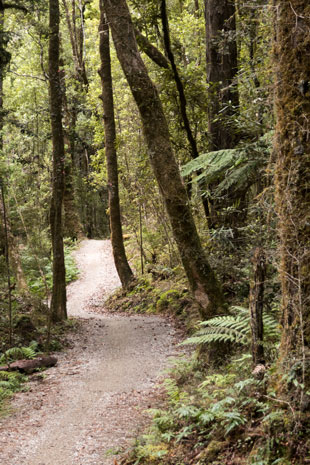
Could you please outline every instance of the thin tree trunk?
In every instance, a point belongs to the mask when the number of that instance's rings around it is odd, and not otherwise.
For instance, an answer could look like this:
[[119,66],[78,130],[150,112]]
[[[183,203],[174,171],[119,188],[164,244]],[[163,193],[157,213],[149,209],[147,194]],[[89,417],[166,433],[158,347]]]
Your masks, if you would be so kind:
[[[8,8],[13,8],[13,5],[3,5],[2,1],[0,0],[0,53],[1,57],[0,64],[0,153],[3,153],[3,138],[4,116],[4,110],[3,103],[4,105],[3,92],[3,84],[5,69],[9,62],[11,57],[10,53],[6,49],[6,42],[4,34],[4,28],[5,24],[4,17],[4,10]],[[28,290],[26,280],[23,272],[18,247],[15,243],[14,236],[11,231],[8,215],[6,215],[6,224],[4,225],[4,229],[6,228],[7,241],[9,252],[9,257],[8,257],[11,267],[16,278],[16,283],[19,291],[26,293]],[[4,217],[5,213],[5,200],[3,195],[2,204],[0,200],[0,212]]]
[[[238,67],[238,61],[236,35],[235,0],[205,0],[206,53],[206,57],[208,92],[208,117],[209,151],[233,148],[239,140],[232,124],[232,117],[238,112],[239,100],[237,77]],[[223,201],[211,197],[217,185],[210,185],[209,189],[211,193],[209,200],[210,205],[209,228],[223,227],[233,227],[235,237],[237,232],[236,225],[242,223],[244,219],[243,213],[239,214],[236,210],[233,214],[225,214],[223,210],[234,203],[234,199],[230,199],[228,194],[228,199]]]
[[53,149],[53,166],[52,195],[50,216],[53,256],[53,285],[51,303],[51,316],[53,321],[59,321],[67,318],[66,301],[66,292],[65,271],[63,241],[62,228],[62,211],[64,191],[64,176],[65,164],[64,143],[62,121],[62,95],[59,74],[59,4],[58,0],[49,0],[49,25],[50,29],[49,50],[49,71],[51,124]]
[[[161,0],[161,16],[163,29],[165,49],[170,62],[179,96],[181,116],[186,133],[188,141],[190,148],[191,158],[196,159],[199,155],[199,154],[196,140],[191,129],[191,128],[187,113],[187,102],[182,81],[179,74],[171,47],[171,43],[170,39],[168,18],[166,4],[166,0]],[[202,196],[201,198],[206,218],[208,219],[210,214],[209,209],[208,201],[206,197]],[[199,170],[197,173],[199,176],[202,172]],[[203,184],[201,187],[204,188]],[[190,186],[190,183],[187,185]]]
[[253,275],[253,280],[251,284],[250,297],[251,327],[252,339],[252,358],[254,367],[260,364],[264,364],[265,362],[263,340],[263,316],[264,294],[265,270],[266,269],[264,252],[261,247],[256,247],[252,260],[254,271]]
[[113,95],[110,51],[109,28],[104,12],[103,1],[100,0],[100,23],[99,27],[100,41],[100,50],[101,66],[99,72],[101,78],[102,90],[102,97],[104,113],[105,143],[105,149],[107,164],[110,221],[111,237],[114,261],[123,288],[127,288],[133,279],[133,274],[127,260],[123,239],[120,208],[118,180],[118,168],[116,146],[116,136]]
[[297,362],[301,368],[299,381],[304,384],[306,392],[310,385],[310,368],[309,364],[310,342],[310,246],[310,137],[310,33],[310,5],[308,0],[275,0],[275,22],[276,38],[274,50],[274,58],[276,73],[276,115],[277,119],[275,143],[276,161],[276,204],[278,215],[278,230],[280,238],[280,252],[281,256],[280,271],[282,294],[283,327],[280,352],[280,359],[288,371]]
[[189,144],[191,148],[191,154],[194,159],[198,157],[198,151],[197,144],[192,131],[190,125],[187,113],[187,103],[183,85],[175,62],[173,53],[171,47],[168,18],[167,13],[166,2],[165,0],[161,0],[161,17],[163,30],[165,49],[170,62],[179,96],[181,114],[184,126]]
[[8,297],[8,308],[9,330],[9,345],[12,346],[13,325],[12,324],[12,305],[11,272],[9,254],[8,226],[6,210],[6,206],[4,192],[3,182],[1,178],[0,179],[1,203],[2,208],[5,239],[5,258],[7,270]]
[[218,313],[223,304],[223,295],[219,284],[206,258],[193,220],[185,187],[182,181],[177,163],[172,150],[167,122],[157,90],[149,77],[145,66],[138,51],[134,30],[129,11],[125,0],[104,0],[104,5],[118,57],[138,107],[142,121],[144,134],[152,167],[165,203],[174,236],[191,289],[201,309],[201,317],[206,318]]

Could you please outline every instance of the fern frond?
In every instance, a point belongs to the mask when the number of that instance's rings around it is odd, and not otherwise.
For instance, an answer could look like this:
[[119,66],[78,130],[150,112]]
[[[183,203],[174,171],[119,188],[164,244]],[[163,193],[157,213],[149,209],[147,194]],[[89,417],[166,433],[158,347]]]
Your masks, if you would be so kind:
[[245,190],[253,184],[257,180],[260,175],[260,169],[266,165],[270,152],[272,144],[272,133],[267,133],[257,141],[242,146],[238,148],[215,151],[203,154],[183,166],[181,172],[184,177],[188,176],[201,171],[201,174],[194,178],[192,182],[197,183],[204,181],[205,185],[218,184],[217,188],[213,194],[215,196],[221,196],[228,191],[237,193]]
[[[184,345],[191,344],[197,345],[208,344],[219,342],[230,342],[247,346],[250,344],[251,337],[250,318],[249,309],[239,306],[235,306],[231,308],[236,314],[228,315],[218,316],[202,322],[200,324],[200,329],[192,336],[183,342]],[[263,317],[265,340],[264,344],[273,339],[273,341],[279,337],[279,328],[276,319],[271,315],[264,313]]]
[[35,346],[30,346],[28,347],[14,347],[7,350],[0,358],[0,363],[4,363],[11,362],[18,359],[24,358],[29,359],[33,359],[36,355]]

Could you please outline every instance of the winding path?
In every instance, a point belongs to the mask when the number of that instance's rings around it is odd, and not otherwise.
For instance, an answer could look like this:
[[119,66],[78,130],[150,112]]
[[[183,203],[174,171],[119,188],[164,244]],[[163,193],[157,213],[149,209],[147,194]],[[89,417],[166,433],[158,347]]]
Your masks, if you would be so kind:
[[35,375],[30,383],[30,390],[16,395],[12,404],[14,413],[0,421],[0,465],[112,465],[118,451],[127,446],[145,419],[143,410],[151,406],[156,396],[156,381],[161,371],[168,364],[168,357],[176,355],[174,330],[166,320],[155,316],[139,316],[111,315],[101,308],[103,295],[107,295],[120,285],[114,265],[109,241],[84,240],[76,253],[76,259],[81,272],[80,278],[68,287],[68,315],[81,318],[81,329],[72,336],[71,349],[59,355],[58,366],[47,370],[45,379]]

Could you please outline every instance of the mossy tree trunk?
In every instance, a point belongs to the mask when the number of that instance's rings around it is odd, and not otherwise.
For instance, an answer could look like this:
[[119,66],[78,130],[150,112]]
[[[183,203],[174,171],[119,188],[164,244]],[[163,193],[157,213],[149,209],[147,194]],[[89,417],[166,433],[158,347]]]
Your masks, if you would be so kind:
[[59,4],[58,0],[49,0],[49,73],[50,95],[51,128],[52,132],[53,155],[52,194],[50,216],[53,257],[53,285],[51,303],[51,315],[53,321],[60,321],[67,318],[66,301],[66,289],[62,223],[62,212],[64,192],[64,181],[65,163],[64,142],[62,122],[62,95],[59,72]]
[[142,60],[138,50],[130,14],[125,0],[104,0],[104,5],[118,57],[139,110],[143,126],[144,135],[148,148],[149,158],[165,204],[171,224],[173,233],[191,289],[201,308],[201,317],[206,318],[217,314],[223,305],[223,295],[216,277],[207,260],[198,235],[191,212],[187,195],[171,145],[167,123],[157,89],[150,79],[146,68]]
[[101,78],[102,90],[102,97],[104,113],[105,143],[105,150],[107,165],[109,201],[110,220],[111,238],[114,260],[117,271],[122,284],[123,288],[127,288],[133,279],[133,274],[127,260],[123,239],[120,208],[118,178],[118,168],[116,146],[116,135],[113,94],[112,81],[110,51],[109,28],[104,12],[103,1],[100,0],[100,23],[99,27],[100,41],[100,50],[101,66],[99,72]]
[[274,0],[275,34],[274,58],[276,73],[276,93],[275,97],[277,122],[275,139],[276,167],[275,183],[276,187],[276,204],[278,216],[278,229],[280,240],[280,272],[282,292],[282,323],[283,327],[280,359],[286,368],[294,366],[306,388],[310,388],[310,368],[309,363],[310,347],[310,152],[310,0]]

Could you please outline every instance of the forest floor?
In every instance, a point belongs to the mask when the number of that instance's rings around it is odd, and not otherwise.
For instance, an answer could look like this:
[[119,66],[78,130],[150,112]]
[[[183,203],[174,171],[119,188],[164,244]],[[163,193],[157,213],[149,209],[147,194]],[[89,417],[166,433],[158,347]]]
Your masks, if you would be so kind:
[[157,384],[163,369],[169,365],[169,357],[178,355],[178,334],[168,320],[157,316],[109,314],[102,304],[107,296],[120,285],[113,261],[110,241],[84,240],[74,255],[81,273],[80,278],[68,287],[68,312],[70,317],[78,318],[80,322],[77,332],[70,334],[70,349],[58,354],[58,365],[43,373],[32,375],[28,384],[28,390],[15,395],[11,405],[11,414],[0,420],[0,465],[113,465],[118,453],[126,448],[147,421],[145,409],[155,406],[161,396],[161,387]]

